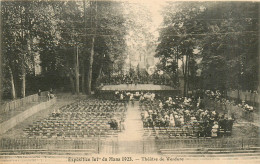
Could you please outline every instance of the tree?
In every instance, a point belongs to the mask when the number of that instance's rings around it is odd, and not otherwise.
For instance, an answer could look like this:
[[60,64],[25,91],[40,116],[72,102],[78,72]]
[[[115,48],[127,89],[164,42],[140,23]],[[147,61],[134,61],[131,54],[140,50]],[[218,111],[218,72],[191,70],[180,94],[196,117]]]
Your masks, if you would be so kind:
[[[207,78],[205,77],[205,82],[215,83],[214,88],[224,90],[231,88],[234,89],[253,89],[257,85],[246,86],[247,82],[245,81],[257,81],[253,75],[253,72],[257,74],[257,69],[251,70],[251,73],[244,71],[246,67],[251,67],[257,64],[256,60],[248,65],[244,64],[252,58],[257,59],[257,53],[255,53],[257,50],[256,45],[258,42],[257,33],[258,19],[255,19],[255,17],[258,13],[258,4],[253,2],[229,3],[219,3],[221,2],[215,4],[215,6],[209,6],[201,17],[205,19],[209,17],[213,20],[207,23],[208,28],[207,31],[212,35],[205,36],[202,43],[203,47],[202,53],[203,57],[202,63],[206,66],[207,61],[211,60],[211,57],[220,62],[215,66],[211,65],[213,71],[211,72],[215,75],[215,79]],[[208,76],[208,72],[207,68],[202,69],[203,76]],[[248,73],[251,74],[246,80],[241,77]]]
[[203,31],[203,28],[197,25],[195,18],[204,11],[200,9],[200,4],[192,2],[188,4],[180,2],[182,3],[171,3],[165,8],[164,15],[164,28],[161,29],[159,40],[160,42],[156,50],[157,52],[156,57],[159,57],[162,64],[168,66],[168,67],[163,68],[164,71],[172,73],[172,78],[175,82],[175,85],[178,84],[179,74],[178,75],[179,61],[183,62],[182,63],[182,72],[184,79],[184,95],[186,95],[189,87],[189,79],[191,74],[191,70],[196,68],[195,67],[191,67],[190,62],[194,62],[196,57],[194,53],[193,53],[197,46],[197,40],[192,35],[188,35],[191,33],[195,34],[199,32]]
[[[55,9],[54,13],[62,13],[60,14],[55,14],[53,19],[55,19],[57,23],[55,30],[56,34],[54,35],[48,32],[46,37],[42,39],[44,43],[43,45],[47,51],[42,53],[42,66],[48,67],[46,73],[50,73],[56,77],[60,77],[61,73],[69,78],[72,91],[75,92],[79,90],[79,84],[78,67],[81,72],[81,85],[83,90],[86,81],[87,83],[87,88],[89,94],[95,83],[96,79],[98,78],[103,67],[109,66],[109,64],[99,64],[102,63],[109,63],[113,62],[117,64],[120,62],[123,55],[121,55],[124,50],[124,25],[123,27],[124,19],[122,13],[120,10],[120,3],[110,2],[94,2],[85,1],[81,2],[55,2],[53,5]],[[79,59],[79,67],[76,61]],[[76,51],[78,54],[78,58],[76,58]],[[53,47],[46,49],[46,47]],[[50,39],[44,39],[48,37]],[[59,44],[54,44],[56,42]],[[78,51],[76,50],[78,46]]]
[[[108,74],[111,74],[111,68],[118,67],[122,66],[123,61],[125,58],[124,54],[125,48],[125,41],[124,37],[126,29],[125,26],[125,19],[123,15],[122,6],[122,2],[106,2],[108,1],[102,2],[99,1],[94,3],[92,7],[93,9],[95,6],[95,11],[92,12],[92,16],[94,14],[93,22],[92,28],[94,28],[94,34],[91,43],[91,51],[89,61],[90,62],[88,66],[87,80],[88,84],[87,86],[88,94],[92,88],[96,86],[91,84],[91,83],[95,84],[100,75],[102,71]],[[89,76],[91,73],[91,77]]]
[[[25,97],[26,93],[26,75],[32,71],[34,63],[34,57],[36,50],[34,44],[34,40],[36,36],[33,30],[33,27],[36,23],[35,18],[35,14],[32,12],[35,10],[34,6],[34,2],[3,2],[1,6],[2,7],[3,25],[3,52],[4,60],[6,63],[4,69],[8,70],[10,79],[11,87],[12,98],[15,99],[16,97],[16,90],[18,85],[21,92],[21,97]],[[21,84],[19,85],[18,81],[21,81]]]
[[[246,61],[251,57],[257,59],[256,46],[258,42],[257,34],[258,20],[253,16],[258,14],[258,4],[253,2],[243,2],[239,3],[225,2],[202,2],[190,3],[180,2],[178,3],[171,3],[165,8],[164,15],[164,27],[161,31],[159,40],[160,42],[157,48],[157,57],[161,58],[161,63],[169,62],[173,63],[178,61],[182,61],[182,72],[184,76],[184,95],[190,86],[190,78],[194,78],[197,69],[203,70],[201,75],[204,89],[216,89],[225,90],[229,88],[240,89],[243,85],[245,89],[250,87],[245,87],[245,73],[246,67],[256,68],[257,62],[250,62],[250,65],[245,65]],[[246,72],[250,75],[251,81],[256,81],[255,76],[252,76],[251,72]],[[257,73],[257,69],[250,69],[252,72]],[[171,72],[177,74],[179,71]]]
[[131,65],[131,67],[137,68],[138,64],[140,69],[148,69],[145,61],[146,61],[148,56],[153,56],[154,50],[156,46],[156,38],[154,32],[152,21],[151,15],[151,11],[149,10],[149,6],[146,5],[148,4],[137,3],[125,2],[124,6],[126,21],[127,32],[126,37],[126,45],[127,43],[126,53],[128,57],[130,62],[126,63],[127,66]]

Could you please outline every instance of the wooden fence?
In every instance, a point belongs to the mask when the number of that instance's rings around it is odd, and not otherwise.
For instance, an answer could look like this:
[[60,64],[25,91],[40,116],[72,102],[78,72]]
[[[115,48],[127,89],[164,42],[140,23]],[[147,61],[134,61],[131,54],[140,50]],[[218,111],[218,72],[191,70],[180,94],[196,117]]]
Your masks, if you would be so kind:
[[38,96],[38,94],[34,94],[29,96],[27,96],[23,98],[19,99],[4,103],[5,104],[2,104],[0,108],[1,110],[0,112],[7,112],[11,110],[13,110],[17,108],[21,107],[25,105],[33,102],[46,101],[47,91],[41,93],[41,96]]

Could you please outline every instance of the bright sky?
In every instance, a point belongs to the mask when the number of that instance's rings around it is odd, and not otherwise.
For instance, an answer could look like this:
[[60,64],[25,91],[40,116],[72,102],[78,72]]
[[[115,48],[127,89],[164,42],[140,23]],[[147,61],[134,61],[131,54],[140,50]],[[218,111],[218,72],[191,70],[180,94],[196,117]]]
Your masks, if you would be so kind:
[[147,6],[148,6],[152,14],[151,17],[152,15],[153,24],[154,24],[153,28],[155,28],[152,30],[156,30],[159,27],[163,20],[163,18],[161,14],[160,13],[162,9],[164,4],[166,4],[162,1],[156,1],[152,2],[152,1],[148,3],[147,1]]
[[[143,0],[147,5],[150,10],[152,15],[151,14],[153,26],[151,27],[151,31],[153,31],[154,35],[156,37],[156,41],[159,36],[159,31],[158,31],[161,24],[162,24],[163,18],[161,14],[161,11],[165,4],[165,1],[155,0]],[[155,64],[159,62],[159,59],[157,58],[154,59]],[[142,3],[142,0],[141,1]]]
[[151,31],[152,31],[156,32],[154,33],[157,38],[159,35],[158,31],[157,31],[163,20],[163,18],[161,14],[160,13],[162,9],[165,4],[165,1],[161,0],[131,0],[131,2],[134,1],[134,2],[136,1],[137,3],[141,3],[148,7],[148,9],[150,9],[152,16],[151,14],[153,26],[151,26]]
[[[161,13],[165,5],[167,5],[166,1],[174,1],[172,0],[121,0],[123,1],[127,1],[133,3],[142,5],[147,6],[147,7],[150,11],[151,12],[152,24],[150,27],[150,31],[154,34],[155,40],[158,40],[159,34],[159,29],[162,24],[163,20],[163,15],[162,17]],[[136,59],[138,59],[140,54],[139,53],[135,53],[137,54],[134,54]],[[158,58],[154,58],[154,60],[155,64],[159,62],[159,60]],[[134,65],[136,65],[138,64],[133,61],[131,61],[132,63],[130,64]],[[183,62],[179,61],[179,67],[181,67],[182,63]],[[126,60],[126,63],[129,63],[129,60]],[[133,44],[134,43],[129,43],[129,45]],[[138,62],[137,60],[136,62]]]
[[[164,4],[165,4],[165,1],[157,0],[127,0],[131,3],[135,4],[139,4],[143,6],[146,6],[149,11],[150,11],[151,15],[152,25],[149,25],[149,30],[154,36],[156,41],[159,36],[159,30],[158,32],[159,27],[161,24],[163,20],[163,18],[161,14],[160,13],[162,9]],[[139,54],[137,53],[135,58],[138,59]],[[129,42],[128,46],[129,45],[134,44],[133,42]],[[135,34],[130,32],[130,36]],[[134,64],[133,61],[132,64]]]

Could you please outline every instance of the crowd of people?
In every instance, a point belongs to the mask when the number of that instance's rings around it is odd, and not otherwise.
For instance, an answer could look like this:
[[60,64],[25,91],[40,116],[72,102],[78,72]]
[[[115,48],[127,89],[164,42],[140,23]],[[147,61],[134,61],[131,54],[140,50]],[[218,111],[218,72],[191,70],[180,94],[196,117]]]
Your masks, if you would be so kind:
[[240,101],[229,99],[225,98],[224,94],[217,90],[215,92],[210,90],[206,90],[205,93],[205,94],[207,97],[208,98],[216,102],[216,103],[220,103],[224,105],[229,105],[236,106],[242,109],[243,114],[243,118],[249,121],[253,121],[253,113],[256,109],[256,108],[246,103],[244,100]]
[[133,102],[135,100],[139,100],[141,102],[145,100],[146,100],[150,99],[148,100],[153,101],[155,100],[155,95],[154,93],[146,92],[133,92],[127,91],[129,92],[123,91],[116,91],[115,94],[115,99],[122,101],[126,101],[126,102],[128,101]]
[[145,128],[155,128],[164,129],[177,128],[181,129],[183,135],[197,137],[217,137],[225,135],[231,135],[233,123],[235,118],[226,114],[221,114],[216,111],[212,111],[205,109],[199,109],[199,105],[200,102],[192,100],[191,98],[183,97],[179,97],[177,96],[173,98],[171,97],[166,97],[162,99],[156,99],[155,101],[151,101],[148,99],[143,100],[145,101],[140,101],[140,108],[142,111],[142,116],[143,124]]
[[233,115],[229,116],[227,113],[221,114],[215,110],[211,110],[200,107],[202,103],[200,98],[174,97],[165,97],[159,96],[153,93],[147,92],[135,92],[115,91],[115,98],[120,101],[132,102],[135,100],[139,100],[140,108],[142,112],[141,116],[142,118],[144,128],[161,129],[170,129],[177,128],[182,131],[182,135],[197,137],[217,137],[225,135],[226,136],[231,135],[233,124],[235,119]]

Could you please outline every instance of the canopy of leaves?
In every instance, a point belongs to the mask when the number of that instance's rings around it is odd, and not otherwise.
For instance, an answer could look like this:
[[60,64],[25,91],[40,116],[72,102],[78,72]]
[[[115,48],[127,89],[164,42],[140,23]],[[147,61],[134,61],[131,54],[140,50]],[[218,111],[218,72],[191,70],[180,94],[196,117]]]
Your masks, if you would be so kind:
[[[53,1],[53,2],[37,0],[25,2],[16,1],[12,2],[6,1],[1,3],[3,21],[3,58],[5,62],[4,69],[7,70],[9,66],[16,72],[22,67],[34,73],[35,56],[40,55],[42,74],[48,80],[47,84],[54,84],[58,81],[62,81],[62,78],[69,76],[75,77],[75,56],[77,47],[78,47],[80,66],[86,65],[90,53],[92,37],[96,37],[94,49],[94,63],[93,67],[96,68],[93,72],[94,74],[98,72],[99,67],[104,67],[103,70],[108,70],[113,62],[120,70],[124,62],[125,40],[125,35],[126,31],[125,20],[123,13],[122,3],[109,1],[97,1],[91,7],[91,1],[86,0],[85,10],[83,1]],[[16,76],[18,85],[19,82],[19,72]],[[7,78],[8,76],[8,71],[5,71]],[[102,65],[99,63],[108,63]],[[110,73],[105,71],[103,72]]]
[[[253,2],[180,2],[176,3],[170,2],[165,8],[163,13],[164,17],[164,25],[161,30],[159,41],[160,43],[157,48],[157,52],[156,56],[160,58],[162,63],[173,60],[176,56],[179,58],[189,55],[193,60],[202,59],[202,62],[196,63],[197,67],[193,67],[190,71],[196,72],[195,68],[202,70],[202,74],[203,88],[212,89],[225,89],[232,88],[237,89],[242,87],[244,89],[256,89],[257,87],[258,76],[259,73],[257,68],[258,64],[257,46],[259,42],[258,32],[259,22],[259,3]],[[198,53],[193,53],[195,49]],[[249,86],[247,81],[249,81]]]

